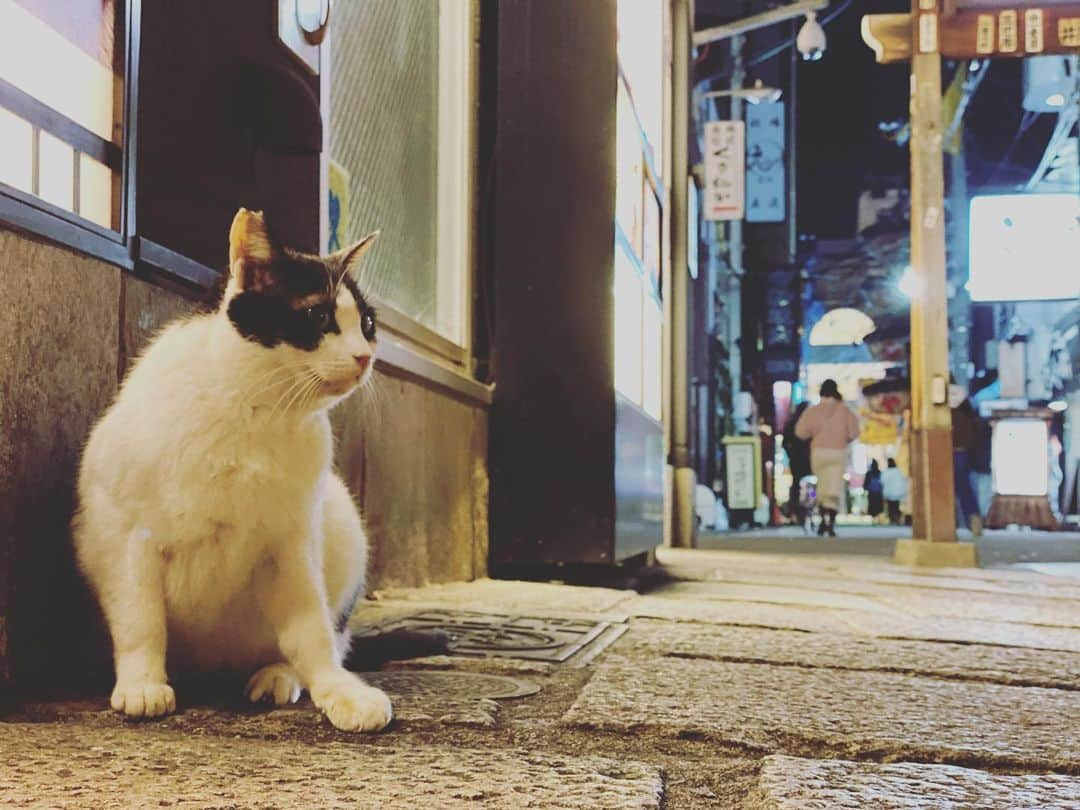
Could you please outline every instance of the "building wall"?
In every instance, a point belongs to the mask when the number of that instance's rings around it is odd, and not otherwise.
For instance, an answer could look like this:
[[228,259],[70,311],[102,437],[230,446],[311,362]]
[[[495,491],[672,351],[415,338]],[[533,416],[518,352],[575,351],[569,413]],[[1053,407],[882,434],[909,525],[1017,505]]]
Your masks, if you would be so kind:
[[[194,304],[184,297],[131,276],[110,265],[23,234],[0,228],[0,693],[6,683],[21,687],[62,679],[72,684],[105,667],[108,653],[95,608],[74,567],[67,524],[73,507],[74,477],[80,449],[97,416],[109,404],[125,368],[158,329],[172,319],[192,311]],[[450,397],[416,379],[398,377],[392,368],[377,365],[375,388],[365,396],[358,395],[339,407],[333,419],[338,441],[338,465],[364,509],[373,548],[369,588],[471,579],[487,573],[487,411]]]

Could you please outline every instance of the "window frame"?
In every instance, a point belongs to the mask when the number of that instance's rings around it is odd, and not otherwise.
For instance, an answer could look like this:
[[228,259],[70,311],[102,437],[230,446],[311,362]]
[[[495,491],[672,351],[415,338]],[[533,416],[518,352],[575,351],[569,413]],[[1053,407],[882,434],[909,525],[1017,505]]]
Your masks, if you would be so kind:
[[[403,313],[389,301],[375,297],[381,328],[437,363],[450,364],[455,373],[473,375],[472,292],[474,287],[476,131],[479,8],[475,0],[439,0],[439,23],[437,157],[438,187],[436,197],[436,307],[456,309],[457,335],[447,336]],[[322,248],[327,251],[328,227],[329,126],[323,130],[324,143],[321,164],[320,216]],[[335,37],[333,13],[324,42],[319,85],[323,111],[330,110],[332,48]]]
[[[449,340],[385,304],[379,305],[383,340],[376,366],[385,373],[431,386],[474,406],[490,407],[494,388],[476,381],[472,376],[471,301],[475,273],[473,268],[474,224],[475,123],[479,9],[476,0],[452,1],[447,7],[460,9],[456,30],[462,46],[455,74],[468,80],[455,87],[457,105],[452,155],[460,179],[456,195],[439,195],[439,228],[455,214],[460,232],[455,239],[439,240],[440,263],[444,250],[453,250],[461,280],[458,303],[461,308],[460,344]],[[118,89],[118,104],[122,105],[121,146],[107,142],[120,152],[119,189],[115,204],[120,206],[118,230],[110,230],[32,195],[0,182],[0,229],[10,229],[61,245],[189,296],[197,296],[215,283],[221,273],[140,235],[136,220],[139,80],[142,0],[117,0],[123,3],[117,42],[124,54],[123,87]],[[57,117],[42,122],[28,119],[0,86],[0,105],[77,149],[77,130],[98,138],[34,98],[32,102]],[[321,158],[320,224],[325,251],[327,207],[328,128],[324,127],[324,146]],[[322,109],[329,110],[329,70],[323,70],[320,81]],[[452,123],[440,116],[440,182],[442,186],[442,142]],[[328,64],[332,33],[327,33],[322,59]],[[444,82],[440,83],[440,110],[444,105]],[[444,29],[440,17],[440,49]]]
[[[33,160],[37,159],[40,133],[45,132],[69,146],[78,154],[85,154],[119,175],[115,205],[119,206],[118,229],[106,228],[32,194],[0,182],[0,224],[42,237],[128,270],[134,270],[136,258],[133,252],[135,181],[133,156],[135,151],[137,86],[141,0],[116,0],[123,5],[116,18],[123,25],[116,40],[116,47],[121,48],[124,62],[121,88],[117,90],[122,111],[120,146],[104,139],[29,94],[0,79],[0,107],[28,122],[33,129]],[[76,158],[73,182],[77,191],[80,160]]]

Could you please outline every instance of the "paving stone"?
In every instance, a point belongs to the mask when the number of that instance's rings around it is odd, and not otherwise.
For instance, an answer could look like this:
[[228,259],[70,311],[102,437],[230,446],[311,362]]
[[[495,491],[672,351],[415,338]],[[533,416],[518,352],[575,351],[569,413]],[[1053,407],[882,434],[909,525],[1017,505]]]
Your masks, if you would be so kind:
[[834,614],[827,611],[794,606],[709,600],[671,599],[646,595],[634,601],[627,607],[630,614],[635,617],[713,624],[766,627],[824,633],[852,633],[853,629]]
[[1080,627],[1080,600],[1068,599],[1049,589],[1050,596],[1014,592],[1011,588],[994,586],[992,591],[932,587],[935,580],[924,578],[889,584],[811,573],[802,575],[772,574],[740,572],[715,572],[716,582],[677,582],[665,587],[663,596],[682,595],[698,598],[730,599],[824,606],[845,609],[907,613],[923,616],[939,616],[1016,622],[1064,627]]
[[692,579],[753,582],[857,593],[872,592],[874,584],[919,588],[938,588],[962,591],[983,591],[1065,599],[1080,599],[1080,584],[1067,577],[1053,577],[1015,569],[927,569],[898,566],[889,560],[839,555],[828,556],[763,554],[757,552],[662,549],[658,551],[658,560],[681,577]]
[[811,760],[772,755],[765,760],[757,787],[744,805],[749,810],[837,810],[871,808],[878,810],[904,810],[952,808],[967,810],[999,810],[1003,808],[1028,808],[1032,810],[1074,810],[1080,806],[1080,778],[1057,774],[1001,775],[952,766],[902,763],[884,765],[833,760]]
[[960,569],[939,569],[945,573],[935,575],[921,571],[917,573],[897,567],[893,570],[874,570],[853,573],[868,582],[920,588],[941,588],[962,592],[977,591],[1002,594],[1024,595],[1066,600],[1080,600],[1080,588],[1058,582],[1055,578],[1038,575],[1021,575],[1014,579],[1005,580],[995,577],[974,577],[959,575]]
[[285,740],[230,739],[169,733],[151,726],[92,729],[55,725],[0,725],[0,795],[5,807],[98,808],[161,807],[253,809],[258,808],[362,808],[367,809],[429,807],[451,810],[481,806],[499,808],[659,808],[662,783],[657,767],[591,756],[543,754],[512,750],[476,750],[433,747],[384,748],[358,742],[314,745]]
[[1047,598],[1010,593],[960,592],[953,590],[929,588],[897,588],[887,587],[878,591],[875,598],[900,613],[908,613],[920,616],[934,616],[1020,623],[1063,627],[1080,628],[1080,600],[1069,600],[1057,598]]
[[968,680],[1080,690],[1080,655],[1053,651],[1008,648],[999,646],[882,639],[744,627],[711,627],[638,620],[611,650],[617,654],[638,659],[671,656],[726,661],[766,662],[811,667],[909,673]]
[[378,595],[381,600],[390,604],[404,602],[466,610],[481,610],[489,612],[546,615],[589,615],[599,619],[598,614],[619,613],[622,606],[636,598],[633,592],[602,588],[577,587],[560,584],[482,579],[477,581],[432,585],[422,588],[398,588],[382,590]]
[[667,598],[687,598],[774,604],[885,612],[891,612],[893,608],[872,598],[855,594],[838,592],[808,587],[791,587],[752,583],[730,582],[676,582],[655,591],[651,595]]
[[1080,738],[1075,732],[1075,718],[1080,716],[1080,694],[1071,691],[933,679],[905,675],[668,658],[642,662],[613,655],[604,661],[563,718],[567,725],[628,733],[641,728],[666,732],[679,737],[701,737],[760,750],[808,755],[868,756],[966,763],[974,759],[1004,767],[1080,770]]
[[928,616],[930,617],[908,616],[897,613],[861,613],[853,611],[845,611],[834,614],[858,632],[884,638],[916,639],[986,644],[1074,652],[1080,652],[1080,629],[1042,626],[1012,622]]

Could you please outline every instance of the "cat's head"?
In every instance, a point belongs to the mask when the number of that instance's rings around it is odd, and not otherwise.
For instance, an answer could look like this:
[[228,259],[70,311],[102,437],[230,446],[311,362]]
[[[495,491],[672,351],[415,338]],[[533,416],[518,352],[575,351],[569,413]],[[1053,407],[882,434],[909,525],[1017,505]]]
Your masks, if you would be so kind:
[[372,233],[352,246],[325,257],[306,254],[283,247],[272,234],[262,213],[239,209],[230,228],[229,276],[221,308],[235,330],[244,338],[271,351],[282,366],[294,372],[308,402],[323,402],[343,397],[368,378],[372,371],[376,341],[376,312],[356,285],[361,258],[374,242],[378,232]]

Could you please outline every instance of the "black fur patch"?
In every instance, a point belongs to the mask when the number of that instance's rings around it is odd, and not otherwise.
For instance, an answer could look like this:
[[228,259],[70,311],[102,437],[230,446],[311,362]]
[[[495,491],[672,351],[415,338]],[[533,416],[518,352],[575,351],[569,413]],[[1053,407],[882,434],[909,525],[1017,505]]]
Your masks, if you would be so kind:
[[320,344],[324,334],[341,332],[335,314],[335,302],[332,297],[339,283],[344,283],[356,302],[362,321],[362,328],[367,339],[374,340],[375,313],[350,277],[335,262],[283,249],[272,264],[256,268],[253,275],[263,280],[257,289],[243,291],[230,301],[227,314],[240,336],[269,348],[285,343],[305,351],[314,351]]

